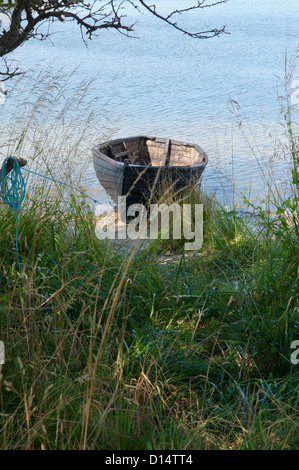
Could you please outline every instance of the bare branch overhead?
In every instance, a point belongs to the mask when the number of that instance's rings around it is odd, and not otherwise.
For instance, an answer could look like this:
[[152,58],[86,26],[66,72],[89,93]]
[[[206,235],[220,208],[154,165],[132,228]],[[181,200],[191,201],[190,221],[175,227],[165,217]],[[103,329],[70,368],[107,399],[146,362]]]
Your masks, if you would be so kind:
[[[161,13],[158,8],[158,2],[154,3],[144,0],[100,0],[96,1],[78,0],[17,0],[16,2],[0,0],[0,58],[10,53],[31,38],[45,39],[50,33],[39,33],[38,29],[41,24],[56,21],[73,21],[79,25],[83,39],[90,39],[103,29],[114,29],[125,35],[130,35],[134,30],[134,22],[130,21],[127,6],[133,7],[140,11],[145,10],[170,26],[193,38],[204,39],[215,37],[225,32],[225,26],[208,30],[191,31],[179,21],[185,15],[195,10],[211,7],[224,3],[229,0],[214,1],[210,0],[197,0],[194,4],[181,0],[182,6],[167,13]],[[4,27],[1,19],[6,21]]]

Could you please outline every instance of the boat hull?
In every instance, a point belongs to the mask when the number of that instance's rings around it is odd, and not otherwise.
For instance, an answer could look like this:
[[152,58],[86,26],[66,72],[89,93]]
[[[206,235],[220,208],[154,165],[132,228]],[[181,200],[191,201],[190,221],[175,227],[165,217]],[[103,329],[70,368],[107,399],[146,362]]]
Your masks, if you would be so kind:
[[147,204],[153,202],[157,202],[153,196],[165,191],[178,192],[192,184],[196,184],[201,176],[208,161],[207,155],[198,145],[153,137],[139,136],[125,139],[118,139],[95,146],[92,150],[94,167],[97,177],[102,185],[113,201],[117,204],[119,196],[127,196],[126,202],[127,206],[136,203]]
[[131,205],[137,203],[141,203],[145,205],[158,202],[163,195],[167,198],[167,193],[174,194],[174,193],[178,194],[191,185],[197,183],[203,173],[204,167],[186,168],[179,167],[175,168],[159,168],[149,167],[144,169],[132,166],[127,166],[124,170],[123,187],[122,194],[127,196],[127,205]]
[[93,163],[96,175],[99,181],[114,202],[117,203],[118,201],[118,197],[122,195],[123,182],[124,166],[123,164],[115,165],[113,161],[109,161],[105,155],[97,155],[97,154],[93,156]]

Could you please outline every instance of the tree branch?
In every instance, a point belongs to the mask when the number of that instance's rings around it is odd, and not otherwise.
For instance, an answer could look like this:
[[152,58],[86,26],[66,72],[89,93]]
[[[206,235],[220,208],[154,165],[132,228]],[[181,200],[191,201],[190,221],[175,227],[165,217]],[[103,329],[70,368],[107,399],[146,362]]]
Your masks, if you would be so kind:
[[197,4],[187,8],[179,10],[179,9],[172,11],[168,16],[164,16],[158,13],[155,5],[149,5],[143,0],[138,0],[141,5],[145,8],[152,14],[161,20],[183,33],[193,38],[202,39],[206,39],[218,36],[223,33],[229,34],[225,31],[226,25],[225,25],[220,29],[213,29],[205,31],[196,32],[192,32],[185,29],[179,26],[176,22],[170,21],[171,17],[176,14],[183,14],[183,13],[198,9],[205,8],[217,5],[218,4],[225,3],[229,0],[220,0],[215,2],[211,4],[205,4],[207,0],[199,1],[198,0]]
[[[114,29],[127,34],[133,31],[134,24],[127,24],[124,8],[130,5],[140,11],[140,7],[145,8],[148,12],[177,30],[193,38],[205,39],[214,37],[226,32],[224,26],[219,29],[213,29],[206,31],[193,32],[181,26],[174,20],[176,15],[180,16],[193,10],[211,7],[223,3],[229,0],[199,0],[193,5],[171,11],[167,16],[158,12],[155,4],[150,5],[146,0],[95,0],[88,2],[84,0],[18,0],[13,8],[4,5],[3,0],[0,0],[0,12],[8,17],[9,25],[6,30],[0,23],[0,57],[4,57],[17,48],[30,38],[35,37],[39,38],[38,26],[45,22],[56,21],[75,21],[80,28],[82,37],[86,36],[90,39],[99,31],[103,29]],[[11,72],[13,77],[17,71],[9,72],[7,68],[5,72],[8,78]],[[42,40],[48,37],[49,33],[41,35]]]
[[0,80],[3,82],[10,79],[23,74],[24,72],[19,71],[18,67],[14,68],[13,69],[12,64],[8,64],[8,62],[6,58],[3,58],[2,61],[3,66],[4,64],[4,68],[2,72],[0,69]]

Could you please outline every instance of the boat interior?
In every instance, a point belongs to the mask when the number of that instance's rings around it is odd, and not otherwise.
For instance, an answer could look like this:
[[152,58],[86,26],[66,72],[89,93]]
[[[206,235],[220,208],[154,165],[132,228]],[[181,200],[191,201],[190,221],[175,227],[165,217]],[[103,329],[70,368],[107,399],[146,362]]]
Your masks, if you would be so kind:
[[195,145],[173,141],[169,139],[163,139],[143,137],[132,138],[112,141],[102,145],[99,150],[105,155],[116,161],[123,162],[128,164],[150,166],[188,166],[197,165],[204,162],[205,156],[204,152],[200,152]]

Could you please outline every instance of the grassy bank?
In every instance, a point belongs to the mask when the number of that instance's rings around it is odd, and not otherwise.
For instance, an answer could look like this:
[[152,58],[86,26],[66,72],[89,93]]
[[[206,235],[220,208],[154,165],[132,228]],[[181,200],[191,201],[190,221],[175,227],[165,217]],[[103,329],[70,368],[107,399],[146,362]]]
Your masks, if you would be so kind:
[[[292,164],[290,175],[292,195],[282,201],[271,201],[277,208],[276,221],[269,217],[264,207],[257,210],[257,223],[249,223],[235,213],[228,214],[212,199],[194,191],[189,202],[204,204],[204,241],[200,252],[184,253],[182,241],[157,241],[144,250],[118,252],[95,236],[95,222],[87,204],[40,181],[29,188],[19,219],[19,250],[23,273],[18,266],[15,244],[16,228],[14,213],[6,206],[0,205],[0,339],[5,345],[5,364],[0,367],[0,449],[293,449],[298,448],[299,365],[291,362],[292,343],[299,340],[298,273],[298,139],[287,121],[288,142],[283,151]],[[78,160],[82,162],[96,136],[100,139],[109,133],[109,122],[103,135],[102,121],[98,115],[80,121],[82,103],[85,97],[90,108],[86,86],[77,95],[77,101],[59,86],[44,87],[39,94],[35,83],[36,103],[25,119],[21,113],[27,100],[23,98],[10,122],[16,125],[1,129],[1,152],[28,158],[33,169],[69,182],[78,185],[75,175]],[[47,112],[53,105],[58,120],[49,121]]]
[[[177,246],[158,243],[147,250],[119,255],[95,237],[93,216],[86,206],[73,199],[67,211],[37,195],[20,213],[19,246],[24,273],[20,274],[15,251],[15,220],[11,211],[4,206],[0,214],[0,312],[1,337],[6,349],[6,363],[1,368],[0,393],[0,445],[2,449],[291,449],[298,448],[298,390],[299,366],[291,363],[291,342],[299,339],[298,278],[298,227],[296,223],[281,231],[280,224],[265,221],[253,227],[233,214],[227,214],[211,199],[204,202],[204,241],[201,253],[186,254]],[[166,261],[162,254],[173,249],[173,255]]]

